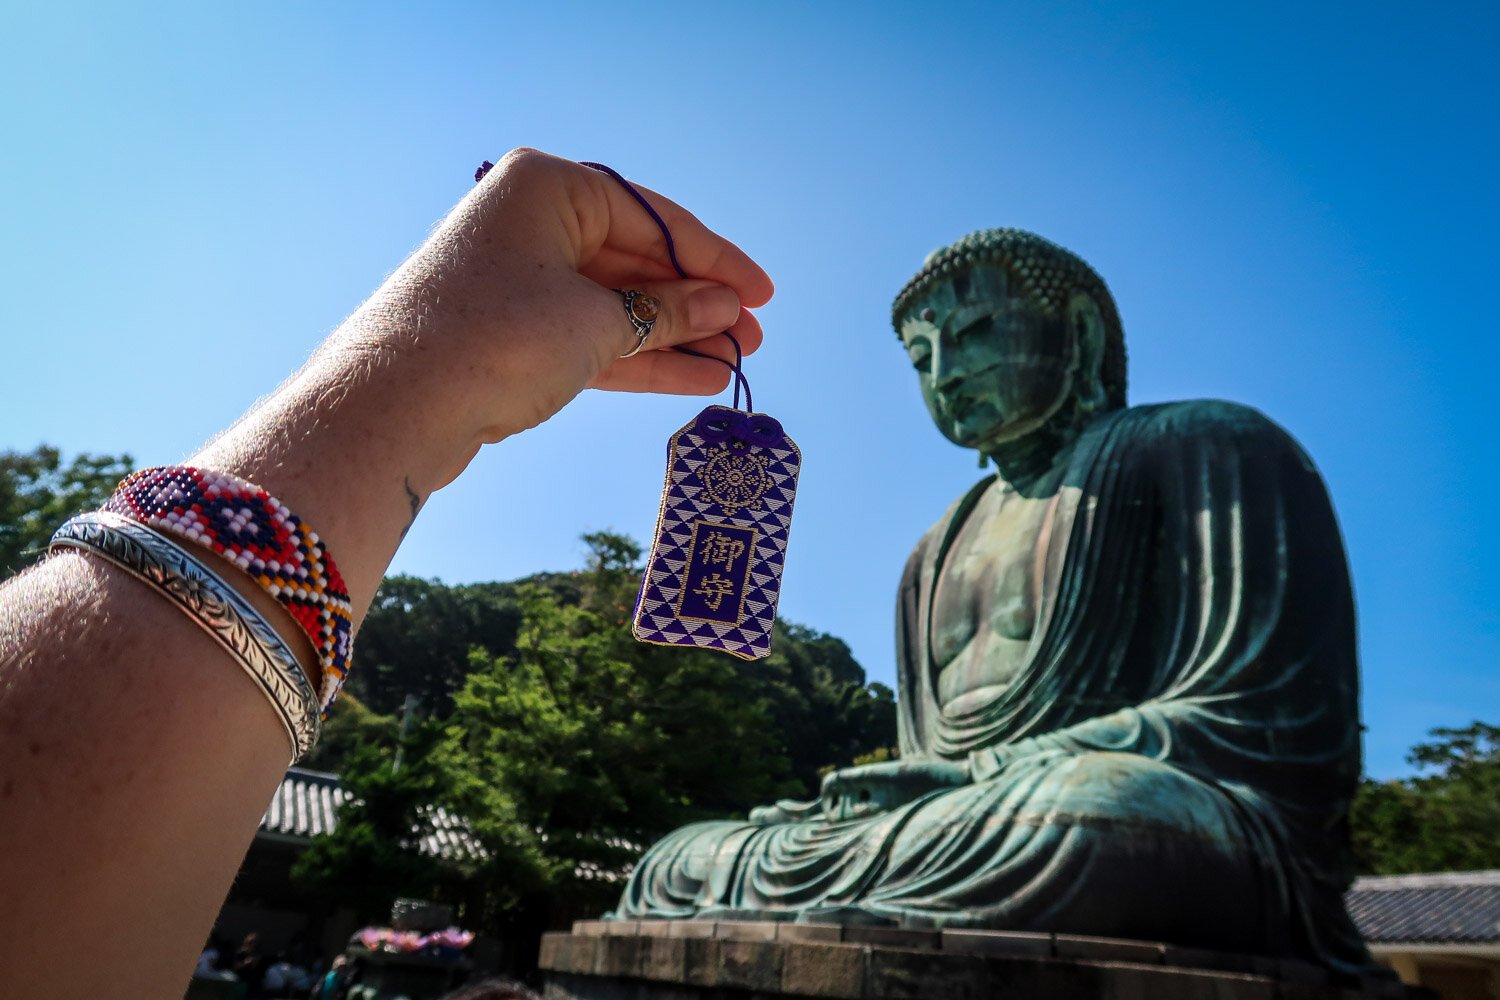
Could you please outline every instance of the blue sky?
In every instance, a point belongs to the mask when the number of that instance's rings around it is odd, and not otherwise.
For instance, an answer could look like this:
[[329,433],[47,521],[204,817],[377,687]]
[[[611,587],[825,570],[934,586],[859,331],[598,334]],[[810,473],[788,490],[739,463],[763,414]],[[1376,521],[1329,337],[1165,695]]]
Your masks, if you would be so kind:
[[[1367,767],[1377,777],[1405,773],[1404,751],[1432,726],[1500,720],[1496,427],[1500,415],[1494,293],[1500,16],[1492,4],[1171,4],[735,5],[499,4],[3,5],[0,16],[0,447],[130,452],[143,464],[176,461],[272,387],[391,270],[470,184],[474,165],[521,143],[608,164],[676,198],[754,255],[779,283],[762,316],[768,344],[748,365],[759,407],[778,416],[803,448],[805,463],[781,612],[846,639],[874,679],[893,683],[892,613],[897,575],[913,542],[979,471],[931,427],[888,320],[889,301],[928,251],[977,228],[1017,224],[1060,242],[1093,263],[1114,290],[1126,328],[1133,402],[1219,396],[1255,405],[1289,428],[1320,464],[1341,516],[1359,600]],[[464,479],[432,499],[393,568],[452,582],[506,578],[579,563],[581,531],[609,527],[648,538],[658,501],[665,439],[701,402],[588,394],[541,430],[487,449]]]

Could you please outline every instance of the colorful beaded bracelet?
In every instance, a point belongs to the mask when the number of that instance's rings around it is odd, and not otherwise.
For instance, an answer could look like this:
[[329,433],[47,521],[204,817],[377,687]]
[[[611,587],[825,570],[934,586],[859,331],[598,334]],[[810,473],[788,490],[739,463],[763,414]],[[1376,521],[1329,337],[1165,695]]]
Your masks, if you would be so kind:
[[325,717],[348,673],[352,650],[352,610],[346,585],[318,535],[266,491],[229,474],[181,466],[164,466],[137,471],[122,482],[103,509],[132,518],[155,529],[209,548],[238,565],[283,605],[311,639],[322,671],[320,702]]
[[121,514],[102,511],[75,516],[59,528],[52,538],[49,549],[74,548],[92,552],[135,576],[174,603],[225,649],[267,696],[281,721],[291,743],[291,764],[311,750],[319,735],[319,701],[297,659],[281,637],[243,597],[175,541]]

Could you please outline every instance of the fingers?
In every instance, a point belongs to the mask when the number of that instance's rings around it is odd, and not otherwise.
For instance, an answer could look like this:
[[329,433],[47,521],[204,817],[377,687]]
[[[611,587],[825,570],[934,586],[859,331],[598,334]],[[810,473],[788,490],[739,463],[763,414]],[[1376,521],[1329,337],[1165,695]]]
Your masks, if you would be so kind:
[[601,285],[608,287],[627,287],[645,281],[667,281],[680,279],[668,263],[632,252],[627,252],[615,247],[604,246],[585,264],[580,266],[580,273]]
[[[593,281],[610,288],[645,288],[676,284],[661,266],[635,258],[616,257],[610,263],[603,263],[588,274]],[[763,332],[757,320],[749,312],[742,312],[732,325],[727,323],[706,332],[715,334],[727,329],[740,341],[743,354],[747,355],[758,349],[763,339]],[[685,346],[731,360],[735,354],[726,337],[714,337],[700,344],[690,341]],[[646,349],[662,345],[654,336]]]
[[[766,272],[734,244],[715,233],[685,209],[647,187],[630,182],[660,216],[671,233],[679,265],[692,277],[712,280],[735,289],[745,306],[753,308],[768,302],[775,288]],[[590,176],[590,188],[597,196],[602,194],[607,208],[607,230],[581,269],[602,283],[618,279],[590,273],[596,262],[610,273],[623,276],[634,262],[640,275],[647,265],[658,272],[664,267],[673,275],[668,248],[657,224],[628,191],[613,178],[588,168],[579,167]]]
[[619,360],[590,383],[590,387],[615,391],[662,393],[682,395],[717,395],[727,389],[731,375],[728,368],[715,362],[671,351],[649,351],[632,358]]
[[[764,339],[762,329],[756,317],[747,311],[742,310],[738,319],[727,331],[738,341],[742,356],[749,356],[759,349]],[[727,361],[735,360],[735,350],[728,338],[717,333],[711,336],[682,345],[698,352],[709,354]]]
[[[654,312],[655,318],[643,349],[660,349],[695,340],[728,328],[738,320],[741,312],[738,296],[730,287],[704,280],[681,280],[669,282],[645,282],[621,287],[621,291],[636,291],[640,293],[635,306],[637,317],[648,318]],[[625,346],[619,353],[627,353],[636,346],[637,334],[620,292],[614,292],[620,312],[617,327]]]
[[[659,321],[644,349],[634,357],[616,360],[590,383],[591,387],[616,391],[655,392],[691,395],[714,395],[726,390],[731,374],[727,364],[667,349],[670,338],[657,339],[657,334],[663,332]],[[747,355],[759,348],[763,338],[760,325],[750,313],[739,309],[739,316],[729,330],[740,343],[743,354]],[[716,332],[707,337],[674,342],[698,352],[729,362],[734,360],[733,344]],[[621,305],[622,324],[628,329],[630,324],[624,318]]]
[[[680,276],[672,265],[667,243],[654,219],[624,185],[608,175],[574,162],[530,149],[516,149],[507,154],[476,188],[475,199],[505,211],[530,216],[533,224],[544,218],[561,227],[562,244],[569,248],[570,263],[588,278],[610,287],[632,286],[641,279],[660,280]],[[649,188],[631,183],[670,230],[678,261],[689,277],[709,280],[734,288],[745,306],[753,308],[766,303],[775,289],[768,275],[737,246],[712,231],[688,211]]]
[[[639,293],[633,305],[634,315],[642,321],[656,315],[642,350],[659,350],[707,339],[725,330],[735,331],[738,340],[741,332],[754,343],[741,348],[747,352],[758,346],[761,338],[759,324],[741,308],[739,298],[733,289],[711,281],[690,279],[661,282],[644,282],[618,286],[620,291],[597,289],[596,295],[610,297],[619,318],[608,325],[619,334],[617,355],[629,353],[636,347],[638,335],[621,292],[634,291]],[[717,338],[724,343],[709,350],[717,356],[733,358],[732,347],[725,338]]]

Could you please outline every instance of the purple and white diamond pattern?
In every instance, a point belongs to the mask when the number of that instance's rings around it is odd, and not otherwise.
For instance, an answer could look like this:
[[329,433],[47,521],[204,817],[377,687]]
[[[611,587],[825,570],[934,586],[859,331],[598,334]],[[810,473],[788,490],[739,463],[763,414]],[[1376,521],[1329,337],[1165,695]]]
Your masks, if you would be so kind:
[[[687,424],[671,438],[663,503],[636,610],[633,632],[637,639],[651,643],[715,648],[747,660],[768,656],[786,553],[801,456],[794,442],[784,435],[778,444],[764,447],[771,484],[757,504],[728,514],[706,495],[697,474],[711,454],[711,446]],[[694,522],[701,520],[753,528],[758,532],[743,602],[743,616],[738,625],[681,619],[675,614],[689,562]]]

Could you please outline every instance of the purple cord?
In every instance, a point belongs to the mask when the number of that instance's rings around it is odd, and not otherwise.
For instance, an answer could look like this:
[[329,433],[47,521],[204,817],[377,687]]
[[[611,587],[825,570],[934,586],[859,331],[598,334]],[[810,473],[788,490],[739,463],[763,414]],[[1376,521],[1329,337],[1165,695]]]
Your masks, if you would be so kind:
[[[584,161],[581,165],[596,170],[613,178],[641,205],[662,232],[670,262],[681,278],[691,277],[680,264],[677,257],[674,240],[667,225],[660,215],[641,193],[627,180],[615,170],[604,164]],[[742,387],[745,395],[745,411],[753,411],[753,403],[747,379],[742,371],[743,355],[741,345],[730,331],[726,330],[721,334],[728,338],[733,346],[736,361],[732,362],[685,347],[677,346],[672,349],[682,353],[724,364],[730,368],[735,378],[734,385],[733,408],[740,409],[739,400]],[[492,162],[485,160],[475,173],[475,183],[479,182],[494,167]]]
[[656,224],[663,234],[671,264],[682,278],[690,277],[677,259],[674,240],[665,222],[654,208],[634,186],[615,170],[604,164],[586,161],[580,161],[582,165],[606,174],[621,184],[628,192],[645,210]]

